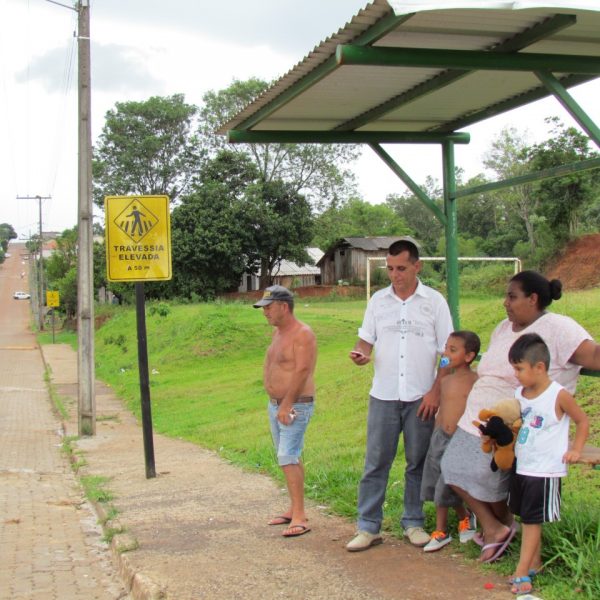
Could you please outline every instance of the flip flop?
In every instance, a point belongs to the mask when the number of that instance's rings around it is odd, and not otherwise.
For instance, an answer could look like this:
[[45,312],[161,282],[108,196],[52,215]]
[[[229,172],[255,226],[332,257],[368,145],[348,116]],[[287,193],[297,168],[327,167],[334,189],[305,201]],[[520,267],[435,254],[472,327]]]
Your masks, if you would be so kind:
[[[539,570],[534,569],[529,569],[528,573],[528,577],[533,581],[536,576],[542,571],[542,567],[541,566]],[[511,585],[515,583],[515,581],[516,577],[513,575],[508,578],[507,582]]]
[[[305,534],[311,531],[311,530],[308,526],[298,524],[300,525],[295,525],[291,526],[285,530],[282,534],[283,537],[297,537]],[[300,531],[294,532],[291,531],[299,528]]]
[[268,522],[268,526],[285,525],[291,523],[291,518],[288,517],[283,515],[280,515],[275,517]]
[[483,533],[477,532],[476,532],[472,539],[472,541],[478,545],[478,546],[483,547],[484,545]]
[[530,594],[533,589],[531,578],[528,576],[522,576],[514,579],[513,584],[511,591],[514,595],[519,596]]
[[503,554],[506,550],[508,546],[515,536],[517,532],[517,528],[514,523],[509,527],[509,532],[507,536],[503,542],[494,543],[485,545],[482,549],[482,553],[487,549],[497,547],[498,549],[491,557],[481,562],[490,563],[495,561],[499,559]]

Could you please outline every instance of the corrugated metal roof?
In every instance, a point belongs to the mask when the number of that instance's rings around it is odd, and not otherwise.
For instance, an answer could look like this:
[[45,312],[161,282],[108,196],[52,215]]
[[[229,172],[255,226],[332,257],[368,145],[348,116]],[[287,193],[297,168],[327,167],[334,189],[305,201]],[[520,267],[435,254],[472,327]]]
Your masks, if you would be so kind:
[[[338,45],[357,43],[377,47],[515,52],[519,54],[536,53],[600,57],[600,2],[584,1],[522,0],[518,2],[486,2],[467,0],[452,2],[410,2],[374,0],[350,20],[343,28],[320,44],[260,97],[218,130],[222,134],[232,129],[265,130],[325,131],[334,129],[364,131],[445,131],[452,130],[550,94],[533,72],[475,70],[461,73],[445,82],[450,70],[436,68],[341,65],[330,69]],[[592,79],[595,75],[554,73],[566,87]],[[544,28],[544,35],[535,35],[523,43],[519,39]],[[566,21],[556,15],[569,15],[570,21]],[[390,5],[394,5],[401,15],[394,14]]]
[[341,238],[326,250],[319,259],[315,261],[317,265],[321,264],[324,257],[332,255],[338,247],[348,247],[360,249],[369,252],[373,252],[386,250],[387,251],[391,244],[399,240],[406,240],[411,242],[419,248],[421,247],[420,243],[412,237],[407,235],[403,236],[387,236],[347,237]]
[[286,260],[282,260],[278,269],[276,267],[273,272],[273,276],[289,276],[312,275],[320,275],[320,270],[316,265],[323,255],[323,252],[318,248],[306,248],[307,252],[314,262],[314,265],[305,264],[303,265],[299,265],[294,262]]

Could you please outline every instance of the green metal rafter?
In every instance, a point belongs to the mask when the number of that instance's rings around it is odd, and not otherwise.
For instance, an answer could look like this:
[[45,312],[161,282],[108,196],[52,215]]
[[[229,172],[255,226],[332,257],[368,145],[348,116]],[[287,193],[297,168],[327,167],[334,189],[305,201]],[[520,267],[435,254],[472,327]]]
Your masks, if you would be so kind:
[[600,147],[600,130],[562,85],[550,72],[535,72],[535,74],[571,115],[594,142]]
[[518,53],[508,54],[466,50],[371,47],[365,47],[343,44],[337,46],[335,54],[338,65],[438,68],[465,69],[470,70],[533,71],[545,71],[580,74],[600,75],[600,56],[529,53]]
[[[457,70],[451,69],[435,76],[408,91],[393,97],[376,107],[334,128],[343,131],[357,129],[382,116],[434,91],[438,90],[455,82],[472,72],[468,70]],[[489,53],[506,53],[519,51],[555,33],[576,23],[576,16],[567,14],[557,14],[504,41],[489,49]]]
[[[541,86],[517,95],[513,97],[469,114],[430,129],[430,131],[454,131],[490,118],[541,99],[548,97],[548,91],[545,87]],[[572,87],[593,80],[597,76],[570,75],[560,79],[560,84],[565,88]]]
[[446,217],[442,211],[436,206],[434,202],[423,190],[418,184],[413,181],[410,177],[394,160],[383,148],[377,144],[371,142],[370,146],[373,150],[384,162],[405,184],[434,214],[443,225],[446,226]]
[[362,143],[413,143],[424,144],[441,143],[445,141],[451,141],[455,143],[466,144],[470,142],[470,134],[463,132],[438,133],[432,132],[381,132],[377,131],[369,132],[349,132],[310,130],[254,130],[250,131],[234,129],[228,132],[228,141],[234,143]]
[[530,182],[559,177],[586,170],[600,168],[600,158],[595,158],[562,165],[499,181],[485,184],[469,188],[463,188],[455,192],[455,197],[459,198],[477,194],[486,193],[500,189],[524,184]]

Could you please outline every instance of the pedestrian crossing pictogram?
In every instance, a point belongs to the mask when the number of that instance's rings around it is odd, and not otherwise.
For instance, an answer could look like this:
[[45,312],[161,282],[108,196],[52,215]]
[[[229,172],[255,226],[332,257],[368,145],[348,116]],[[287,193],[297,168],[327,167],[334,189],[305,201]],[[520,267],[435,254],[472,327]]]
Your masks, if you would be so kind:
[[158,218],[146,207],[138,199],[134,199],[114,220],[115,225],[129,237],[134,242],[138,243],[158,224]]
[[169,200],[167,196],[105,196],[105,214],[106,232],[105,236],[107,275],[108,281],[158,281],[171,279],[171,245]]

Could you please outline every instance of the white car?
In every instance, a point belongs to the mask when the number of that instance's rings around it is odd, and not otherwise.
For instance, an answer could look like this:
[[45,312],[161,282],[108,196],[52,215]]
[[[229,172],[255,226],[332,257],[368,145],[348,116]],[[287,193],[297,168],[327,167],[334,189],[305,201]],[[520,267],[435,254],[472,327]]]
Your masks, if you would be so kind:
[[25,299],[29,299],[31,298],[30,294],[22,291],[17,291],[13,294],[13,298],[18,300]]

